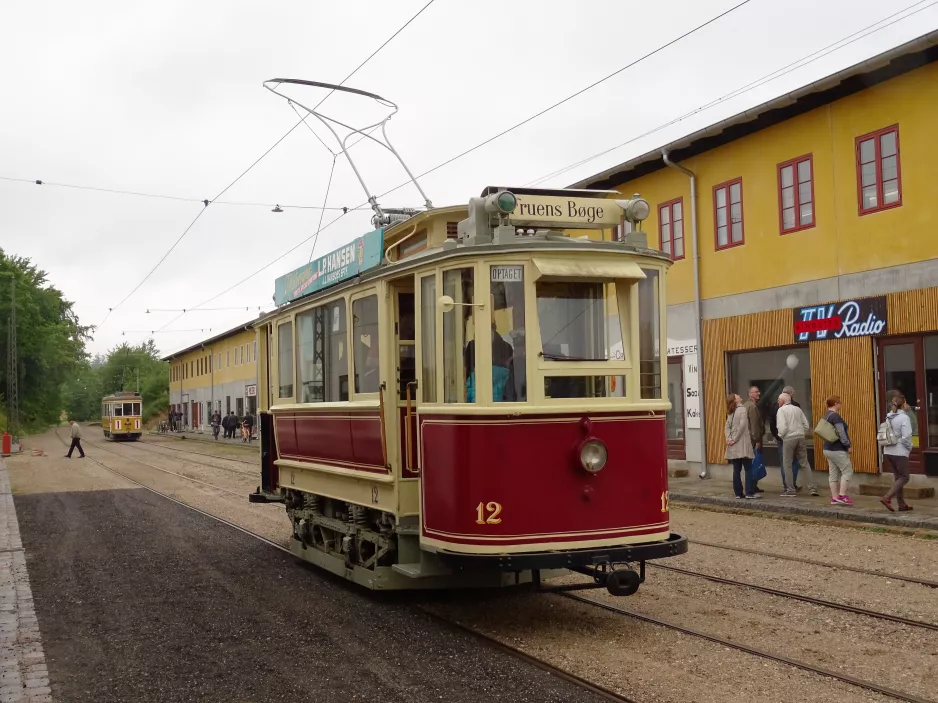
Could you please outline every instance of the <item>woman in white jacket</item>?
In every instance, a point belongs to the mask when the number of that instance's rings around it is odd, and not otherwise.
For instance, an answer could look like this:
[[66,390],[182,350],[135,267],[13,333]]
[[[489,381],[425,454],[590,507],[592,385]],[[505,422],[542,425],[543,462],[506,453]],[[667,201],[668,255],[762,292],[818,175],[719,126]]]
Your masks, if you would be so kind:
[[883,447],[884,458],[884,468],[890,468],[894,476],[894,482],[888,493],[879,501],[891,511],[895,511],[892,505],[892,498],[896,496],[899,511],[909,511],[913,508],[905,503],[903,490],[910,477],[909,457],[912,447],[912,427],[908,415],[901,409],[905,406],[906,400],[902,394],[897,392],[892,398],[889,411],[886,418],[898,440],[895,445],[887,445]]
[[[759,497],[755,492],[752,477],[752,463],[754,452],[750,436],[747,409],[743,407],[741,397],[737,394],[729,394],[727,398],[727,417],[725,426],[726,452],[726,459],[733,464],[733,484],[734,492],[737,498],[755,499]],[[745,470],[745,494],[740,475]]]

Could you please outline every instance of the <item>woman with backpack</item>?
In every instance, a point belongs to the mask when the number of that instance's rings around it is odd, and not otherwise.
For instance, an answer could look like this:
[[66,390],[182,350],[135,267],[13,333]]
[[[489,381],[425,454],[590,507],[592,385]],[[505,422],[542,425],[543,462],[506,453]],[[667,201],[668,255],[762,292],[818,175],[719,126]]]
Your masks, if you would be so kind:
[[888,493],[879,501],[893,513],[892,498],[896,496],[899,512],[913,510],[904,500],[903,490],[910,477],[909,457],[912,447],[912,427],[908,416],[903,410],[907,399],[898,391],[891,399],[890,409],[878,433],[878,441],[883,447],[884,468],[889,468],[894,476],[894,482]]
[[[754,455],[750,434],[747,409],[743,405],[739,394],[728,394],[727,399],[727,417],[725,426],[726,452],[726,459],[733,464],[733,487],[736,498],[743,499],[756,499],[760,497],[755,492],[752,477],[752,462]],[[744,470],[745,490],[740,475]]]
[[826,400],[827,410],[824,419],[833,429],[836,440],[830,441],[828,437],[824,437],[823,452],[828,462],[829,468],[829,481],[831,496],[831,505],[839,504],[854,505],[848,494],[848,483],[853,474],[853,470],[850,455],[852,448],[848,433],[848,425],[840,414],[841,406],[841,400],[839,396],[833,395]]

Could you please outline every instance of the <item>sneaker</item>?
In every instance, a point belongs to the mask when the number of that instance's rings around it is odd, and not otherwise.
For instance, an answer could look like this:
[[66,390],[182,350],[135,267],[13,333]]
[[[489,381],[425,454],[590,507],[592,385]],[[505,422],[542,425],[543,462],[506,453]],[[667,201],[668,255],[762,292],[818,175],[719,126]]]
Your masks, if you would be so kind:
[[904,512],[913,510],[912,506],[905,504],[903,504],[898,507],[899,512]]
[[843,504],[843,501],[839,498],[841,497],[832,497],[830,500],[830,504],[833,505],[838,505]]
[[744,499],[745,497],[746,496],[738,495],[733,496],[737,499]]
[[854,503],[850,497],[845,495],[841,495],[843,496],[839,496],[839,499],[842,504],[849,505],[854,505]]
[[762,497],[757,494],[752,494],[754,495],[746,495],[745,498],[750,500],[759,499]]
[[794,497],[797,495],[796,490],[789,489],[780,494],[780,497]]
[[889,500],[884,497],[878,501],[886,507],[886,508],[892,512],[896,512],[892,505],[890,500]]
[[815,497],[819,496],[819,492],[818,492],[817,488],[812,486],[809,490],[811,496]]

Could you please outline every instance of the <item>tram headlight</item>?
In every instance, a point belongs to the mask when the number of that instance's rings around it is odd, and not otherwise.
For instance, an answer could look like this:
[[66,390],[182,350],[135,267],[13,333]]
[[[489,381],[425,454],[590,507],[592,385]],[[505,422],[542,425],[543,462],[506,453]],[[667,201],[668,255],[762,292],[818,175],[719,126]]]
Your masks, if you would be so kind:
[[637,223],[645,220],[650,214],[650,206],[648,202],[637,194],[635,194],[632,199],[624,200],[615,200],[616,204],[622,209],[624,218],[631,223]]
[[485,200],[485,210],[491,214],[508,215],[512,213],[517,207],[517,199],[514,194],[506,190],[502,190],[488,196]]
[[595,473],[601,470],[606,464],[608,456],[607,449],[603,442],[594,438],[588,438],[580,444],[578,453],[581,466],[587,471],[591,473]]

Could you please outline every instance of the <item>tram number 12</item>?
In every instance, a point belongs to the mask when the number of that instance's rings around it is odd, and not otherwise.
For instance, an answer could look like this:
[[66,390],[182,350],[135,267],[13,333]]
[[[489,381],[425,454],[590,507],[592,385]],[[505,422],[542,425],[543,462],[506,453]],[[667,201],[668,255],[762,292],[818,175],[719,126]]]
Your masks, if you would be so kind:
[[487,502],[489,503],[480,502],[476,508],[477,514],[476,524],[483,525],[495,525],[501,523],[502,519],[499,516],[502,510],[501,504],[494,502]]
[[669,492],[666,491],[661,494],[661,512],[665,513],[669,512]]

